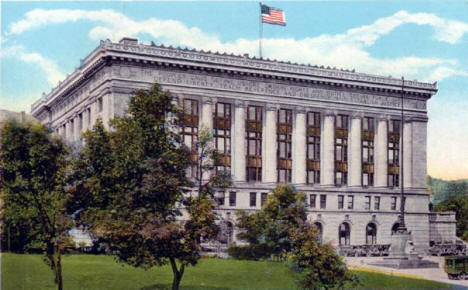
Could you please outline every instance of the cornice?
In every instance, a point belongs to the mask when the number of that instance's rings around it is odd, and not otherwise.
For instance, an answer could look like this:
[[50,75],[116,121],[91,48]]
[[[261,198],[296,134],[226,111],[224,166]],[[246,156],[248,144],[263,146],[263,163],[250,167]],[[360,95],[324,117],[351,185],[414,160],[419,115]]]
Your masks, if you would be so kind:
[[[119,43],[114,43],[108,40],[104,41],[85,58],[81,62],[81,66],[49,93],[34,103],[31,110],[34,115],[40,113],[42,105],[50,105],[51,100],[63,95],[77,87],[110,60],[151,65],[159,65],[170,67],[212,71],[237,75],[255,76],[273,80],[289,80],[349,88],[367,89],[372,91],[401,92],[402,86],[402,79],[359,73],[353,71],[290,63],[281,61],[229,54],[207,51],[209,52],[161,46],[140,44],[136,39],[123,38]],[[437,84],[404,80],[404,94],[412,94],[426,99],[437,92]]]

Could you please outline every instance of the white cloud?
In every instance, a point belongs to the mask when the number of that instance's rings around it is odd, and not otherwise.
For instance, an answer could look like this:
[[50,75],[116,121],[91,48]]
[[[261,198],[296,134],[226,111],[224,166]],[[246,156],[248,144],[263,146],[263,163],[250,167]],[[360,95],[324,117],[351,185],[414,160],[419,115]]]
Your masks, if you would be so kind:
[[51,86],[55,86],[58,82],[64,78],[64,74],[62,74],[55,63],[51,60],[46,58],[38,53],[34,52],[27,52],[23,46],[15,45],[4,47],[0,53],[0,58],[14,57],[26,63],[33,64],[37,65],[40,69],[44,71],[48,82]]
[[[468,32],[468,24],[459,21],[443,19],[433,14],[421,13],[409,13],[405,11],[400,11],[390,16],[378,19],[372,24],[350,29],[344,33],[334,35],[324,34],[314,38],[306,38],[298,40],[290,38],[273,38],[264,39],[264,56],[289,61],[357,69],[359,71],[383,75],[390,75],[397,76],[404,75],[409,78],[417,78],[423,80],[434,81],[455,75],[464,73],[456,68],[457,62],[451,59],[433,58],[411,56],[395,58],[374,58],[366,51],[366,47],[373,45],[378,39],[404,24],[429,25],[435,30],[434,38],[439,41],[455,44]],[[188,27],[179,21],[171,20],[161,20],[153,18],[140,21],[135,21],[120,13],[112,10],[74,10],[64,9],[50,10],[37,9],[27,12],[23,19],[12,24],[6,35],[12,35],[19,34],[48,25],[83,20],[97,22],[96,26],[89,31],[90,38],[94,40],[109,38],[116,41],[125,36],[151,35],[154,39],[168,45],[179,45],[193,47],[199,49],[224,52],[257,54],[258,43],[256,39],[239,39],[229,42],[221,42],[217,36],[208,34],[196,27]],[[24,59],[34,60],[33,56]],[[42,62],[36,58],[37,63]]]

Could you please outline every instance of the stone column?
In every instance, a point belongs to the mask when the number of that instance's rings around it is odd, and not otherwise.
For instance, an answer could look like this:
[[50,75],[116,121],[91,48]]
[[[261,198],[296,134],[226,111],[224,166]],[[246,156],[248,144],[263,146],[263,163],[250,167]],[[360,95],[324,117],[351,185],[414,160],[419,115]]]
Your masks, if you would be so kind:
[[335,116],[333,112],[327,111],[329,112],[325,112],[324,120],[323,124],[322,137],[323,142],[321,164],[321,183],[324,185],[334,185],[334,131],[334,120]]
[[362,146],[361,137],[361,114],[357,115],[353,115],[351,119],[351,129],[349,141],[349,155],[349,186],[361,186],[362,162],[362,155],[361,144]]
[[81,136],[80,122],[79,115],[80,114],[78,114],[74,116],[74,127],[75,125],[74,132],[74,139],[75,141],[79,141]]
[[299,184],[305,184],[307,175],[306,168],[306,152],[306,113],[304,108],[296,109],[295,123],[295,127],[293,131],[292,138],[295,144],[294,145],[292,159],[292,165],[293,169],[292,176],[292,182]]
[[67,141],[73,141],[74,139],[74,122],[72,125],[72,122],[73,118],[71,118],[67,120]]
[[266,110],[265,132],[263,141],[265,144],[265,153],[262,157],[263,163],[262,165],[265,169],[265,175],[263,179],[264,182],[269,182],[273,183],[277,182],[277,127],[276,123],[277,113],[277,109],[275,106],[271,106],[267,105]]
[[376,187],[387,187],[388,157],[388,133],[387,129],[388,123],[387,117],[378,119],[377,130],[375,138],[375,181],[374,183]]
[[427,173],[427,121],[427,117],[417,121],[413,120],[411,124],[412,130],[411,138],[412,148],[412,187],[415,188],[427,189],[426,179]]
[[234,181],[239,182],[246,182],[246,154],[245,150],[246,146],[246,127],[246,106],[244,102],[240,101],[236,101],[235,105],[234,128],[234,138],[233,157],[234,177]]
[[200,123],[200,129],[204,128],[209,130],[209,132],[211,132],[213,128],[213,103],[212,99],[207,97],[203,97],[202,102],[202,109]]
[[404,122],[403,133],[404,134],[403,141],[404,158],[403,162],[404,170],[404,186],[405,188],[409,188],[413,187],[413,183],[412,181],[413,177],[412,158],[413,160],[412,153],[412,123],[410,122]]

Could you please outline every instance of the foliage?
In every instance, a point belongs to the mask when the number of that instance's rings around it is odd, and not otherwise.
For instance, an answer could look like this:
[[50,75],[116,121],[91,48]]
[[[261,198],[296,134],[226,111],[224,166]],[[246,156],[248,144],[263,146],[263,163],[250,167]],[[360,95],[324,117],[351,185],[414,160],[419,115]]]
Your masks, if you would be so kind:
[[266,257],[270,256],[270,251],[268,247],[264,244],[253,244],[249,246],[239,246],[234,243],[228,248],[228,252],[229,256],[235,259],[242,260],[260,260]]
[[[196,199],[185,194],[188,187],[194,185],[185,177],[185,172],[191,161],[190,151],[183,145],[179,133],[178,122],[181,112],[175,104],[170,94],[161,90],[156,83],[150,90],[141,90],[131,98],[127,115],[111,120],[112,131],[107,132],[101,122],[97,122],[93,129],[84,135],[85,145],[74,165],[73,186],[69,191],[73,197],[69,207],[84,225],[88,226],[100,240],[106,242],[118,260],[133,266],[146,269],[167,264],[171,265],[174,274],[173,289],[178,288],[186,266],[195,265],[200,257],[200,242],[211,239],[217,234],[216,217],[212,212],[214,205],[210,198],[211,185],[200,175],[200,185],[203,193]],[[211,151],[206,144],[200,144],[197,151],[205,154],[197,159],[206,161]],[[208,170],[208,162],[201,165],[204,170]],[[210,143],[208,135],[205,143]]]
[[242,211],[238,213],[239,218],[237,225],[242,231],[238,234],[238,238],[247,242],[252,250],[257,249],[261,250],[264,254],[262,257],[259,252],[255,256],[258,258],[268,258],[272,256],[279,258],[283,258],[286,253],[290,252],[292,247],[291,230],[300,226],[306,219],[305,198],[303,194],[299,193],[290,185],[278,185],[271,196],[269,195],[261,211],[250,214]]
[[468,196],[463,197],[455,198],[450,198],[442,202],[435,205],[434,208],[435,211],[454,211],[456,214],[457,223],[456,226],[456,234],[464,240],[468,242]]
[[3,209],[3,223],[9,229],[19,227],[24,244],[22,250],[35,249],[45,252],[45,261],[55,273],[55,281],[59,289],[63,288],[61,262],[62,254],[69,245],[68,231],[72,225],[72,221],[66,213],[66,196],[65,192],[67,167],[67,149],[59,139],[52,138],[49,132],[41,125],[7,121],[2,128],[1,151],[2,153],[0,163],[3,187],[2,196],[4,202]]
[[436,204],[450,198],[456,198],[466,196],[468,195],[468,180],[446,181],[441,179],[433,178],[428,175],[428,186],[431,193],[431,197],[432,201]]
[[298,284],[302,287],[307,289],[338,287],[343,286],[345,282],[349,282],[354,279],[341,259],[335,252],[333,247],[327,244],[323,245],[318,241],[316,229],[306,221],[305,197],[302,193],[298,193],[292,185],[278,185],[271,196],[270,194],[260,212],[248,214],[243,212],[239,213],[238,227],[244,230],[237,234],[239,238],[250,244],[242,247],[234,246],[229,250],[238,257],[258,259],[263,258],[275,258],[283,260],[290,260],[292,270],[298,273]]
[[346,282],[356,282],[352,285],[358,285],[357,280],[351,272],[347,270],[346,266],[341,257],[335,253],[334,249],[331,245],[327,244],[322,245],[316,242],[316,237],[317,233],[308,226],[304,225],[292,231],[293,246],[290,254],[290,258],[292,262],[292,268],[298,275],[299,286],[304,289],[313,289],[343,287]]

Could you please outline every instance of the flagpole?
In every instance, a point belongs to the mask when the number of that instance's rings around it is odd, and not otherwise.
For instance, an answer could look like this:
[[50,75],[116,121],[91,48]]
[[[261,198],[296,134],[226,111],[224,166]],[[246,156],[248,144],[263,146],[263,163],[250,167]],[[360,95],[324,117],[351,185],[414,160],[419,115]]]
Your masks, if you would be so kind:
[[259,3],[260,10],[259,19],[259,57],[262,58],[262,41],[263,33],[262,16],[262,5],[260,1]]

